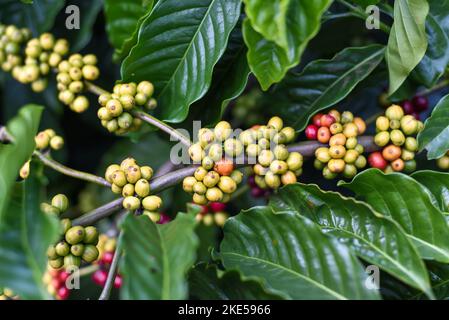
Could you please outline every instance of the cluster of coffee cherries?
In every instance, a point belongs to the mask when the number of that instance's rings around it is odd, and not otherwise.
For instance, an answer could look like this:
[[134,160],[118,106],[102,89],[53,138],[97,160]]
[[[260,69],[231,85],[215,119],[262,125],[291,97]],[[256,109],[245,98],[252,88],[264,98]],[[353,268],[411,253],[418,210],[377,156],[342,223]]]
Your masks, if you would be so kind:
[[31,34],[30,30],[25,28],[20,29],[13,25],[6,25],[0,24],[0,64],[3,71],[7,72],[11,72],[15,67],[19,67],[22,63],[21,50],[22,45],[30,38]]
[[189,148],[188,152],[193,163],[201,163],[192,176],[184,177],[183,184],[183,189],[187,192],[193,194],[192,198],[193,202],[200,205],[204,205],[210,202],[226,202],[230,200],[230,195],[236,191],[238,184],[242,182],[243,175],[240,171],[236,169],[233,160],[243,156],[243,145],[241,141],[231,137],[232,131],[230,124],[225,121],[220,121],[213,129],[205,128],[201,128],[198,133],[198,141]]
[[[415,119],[420,120],[420,114],[428,109],[429,105],[429,101],[428,101],[427,97],[420,95],[416,95],[410,100],[408,99],[401,102],[398,104],[403,108],[405,115],[412,115]],[[379,102],[383,108],[387,108],[392,105],[391,101],[389,100],[387,92],[383,92],[379,97]]]
[[79,113],[84,112],[89,106],[89,101],[86,96],[82,94],[86,88],[85,80],[92,81],[97,79],[100,73],[98,67],[96,66],[97,62],[97,57],[93,54],[88,54],[84,56],[77,53],[69,56],[69,59],[61,61],[58,65],[58,72],[56,77],[58,92],[59,90],[58,99],[63,103],[69,106],[72,111]]
[[449,150],[445,155],[438,159],[436,163],[438,168],[439,168],[446,171],[449,170]]
[[139,166],[134,158],[128,157],[122,161],[120,165],[116,164],[112,164],[106,169],[105,176],[106,180],[111,183],[111,191],[117,194],[120,194],[124,197],[123,202],[123,207],[128,210],[135,212],[136,215],[144,214],[152,215],[150,214],[159,210],[162,204],[162,199],[155,195],[151,195],[150,182],[149,182],[153,175],[153,169],[149,166]]
[[33,38],[27,42],[25,50],[25,58],[24,65],[14,68],[12,74],[15,79],[24,84],[31,84],[32,91],[41,92],[47,87],[47,77],[52,68],[56,68],[63,58],[69,51],[69,45],[67,39],[55,39],[53,35],[49,33],[44,33],[38,38]]
[[223,227],[225,223],[229,216],[229,215],[226,211],[226,204],[221,202],[210,202],[209,204],[201,206],[201,210],[196,216],[196,220],[202,223],[207,226],[211,226],[215,224],[215,225],[219,227]]
[[298,182],[297,179],[302,173],[303,157],[299,152],[289,152],[286,145],[294,141],[295,137],[295,130],[291,127],[284,127],[283,119],[276,116],[269,119],[267,125],[256,125],[242,132],[239,137],[245,147],[245,153],[248,159],[249,163],[255,163],[252,168],[255,183],[260,189],[267,190],[277,190],[280,186]]
[[415,136],[423,129],[423,123],[415,118],[411,115],[405,115],[403,108],[398,105],[392,105],[386,109],[384,116],[381,116],[376,119],[376,129],[377,133],[374,138],[374,143],[383,150],[374,152],[368,157],[368,161],[371,167],[377,168],[386,172],[413,172],[416,168],[415,154],[418,150],[418,144]]
[[[58,243],[52,245],[47,249],[48,265],[54,269],[59,269],[63,267],[67,269],[74,266],[79,267],[82,261],[89,263],[93,262],[98,258],[99,252],[96,246],[99,238],[97,229],[92,226],[82,227],[84,226],[73,226],[70,220],[68,218],[60,220],[63,231],[63,236]],[[66,211],[69,205],[67,197],[61,193],[52,197],[51,204],[47,203],[41,203],[41,210],[47,214],[60,215]]]
[[[116,248],[116,238],[112,237],[109,237],[105,234],[100,234],[98,246],[100,253],[97,263],[99,265],[99,269],[95,271],[92,275],[92,281],[98,285],[102,287],[105,285],[109,271],[109,269],[114,257]],[[115,288],[120,288],[122,284],[122,277],[118,272],[114,280],[114,284],[113,284]]]
[[42,151],[47,149],[50,148],[54,150],[60,150],[64,145],[64,140],[61,136],[57,135],[55,131],[52,129],[45,129],[47,130],[40,131],[35,137],[35,139],[36,149]]
[[55,269],[48,267],[46,272],[43,277],[43,282],[47,289],[50,295],[54,297],[58,300],[67,300],[70,295],[70,289],[66,285],[66,280],[70,277],[70,273],[62,269]]
[[157,102],[152,96],[154,92],[154,87],[152,83],[148,81],[142,81],[137,84],[133,82],[129,83],[117,84],[114,86],[112,94],[106,93],[100,95],[98,101],[101,106],[96,114],[101,121],[102,126],[112,133],[120,134],[124,134],[130,131],[135,131],[139,129],[143,121],[132,116],[131,111],[137,106],[144,107],[148,109],[153,109],[157,106]]
[[351,178],[355,176],[358,170],[363,169],[366,165],[367,161],[363,155],[364,151],[364,147],[358,143],[357,137],[363,134],[366,129],[366,124],[360,117],[356,117],[349,111],[340,112],[336,110],[332,110],[325,114],[320,113],[315,115],[312,120],[313,123],[308,126],[305,131],[306,137],[310,140],[316,140],[329,146],[318,148],[315,152],[315,158],[314,165],[317,170],[322,170],[324,179],[334,179],[340,174],[345,178]]
[[3,300],[18,300],[19,298],[11,289],[7,288],[0,288],[0,301]]

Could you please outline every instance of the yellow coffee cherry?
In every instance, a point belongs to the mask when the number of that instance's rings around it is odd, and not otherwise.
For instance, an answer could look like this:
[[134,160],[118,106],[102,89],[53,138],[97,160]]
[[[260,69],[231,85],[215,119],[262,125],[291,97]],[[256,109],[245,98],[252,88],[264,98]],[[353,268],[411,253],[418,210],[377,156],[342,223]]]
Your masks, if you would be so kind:
[[264,178],[265,181],[268,187],[269,187],[272,189],[276,189],[280,187],[281,183],[280,177],[271,171],[268,171]]
[[56,136],[56,132],[52,129],[47,129],[43,131],[50,137],[50,139]]
[[383,131],[379,132],[375,135],[374,140],[375,144],[381,147],[386,146],[390,141],[390,133],[387,131]]
[[127,196],[129,197],[125,197],[122,204],[125,209],[132,211],[139,209],[141,205],[141,201],[136,197],[132,196]]
[[261,150],[258,144],[249,144],[246,149],[247,155],[251,157],[256,157],[260,154],[260,150]]
[[152,195],[144,198],[142,202],[142,207],[143,205],[144,209],[151,211],[158,211],[162,205],[162,200],[160,197],[153,195]]
[[140,168],[136,165],[132,165],[128,167],[125,172],[126,180],[130,183],[135,184],[140,178],[141,180],[141,175]]
[[212,130],[207,128],[203,128],[199,130],[198,134],[198,138],[200,145],[204,148],[213,142],[215,138],[214,134]]
[[267,126],[269,126],[276,129],[278,131],[280,131],[283,127],[283,121],[280,117],[276,116],[274,116],[268,121]]
[[345,155],[344,157],[344,161],[348,164],[353,164],[357,159],[359,155],[359,153],[355,150],[347,150]]
[[[301,153],[297,152],[291,152],[286,160],[287,164],[289,170],[294,171],[300,169],[303,165],[303,157]],[[329,154],[328,150],[326,150],[328,154]]]
[[281,160],[285,160],[288,158],[289,154],[289,152],[285,145],[278,145],[274,148],[273,152],[276,159]]
[[70,83],[68,87],[69,91],[76,94],[82,92],[84,85],[82,81],[74,81]]
[[386,117],[390,119],[391,120],[400,120],[404,115],[404,113],[403,108],[397,105],[393,105],[387,108],[385,113]]
[[331,158],[336,159],[340,159],[345,157],[346,151],[345,147],[344,147],[340,145],[335,145],[337,146],[331,146],[329,149],[329,153],[331,157]]
[[260,164],[257,164],[253,166],[253,170],[256,175],[262,176],[266,174],[269,170],[269,167],[265,167]]
[[60,150],[64,145],[64,139],[62,137],[58,136],[55,136],[50,139],[50,147],[55,150]]
[[233,179],[236,183],[236,184],[240,184],[242,182],[243,178],[243,174],[242,172],[238,170],[234,170],[231,174],[230,176],[232,180]]
[[27,161],[21,168],[19,174],[22,179],[24,179],[28,178],[30,171],[30,161]]
[[112,175],[115,171],[120,170],[120,166],[116,164],[113,164],[108,166],[105,172],[105,178],[108,182],[112,183]]
[[150,180],[152,178],[153,174],[153,169],[151,167],[147,166],[142,166],[141,168],[140,166],[141,175],[143,179]]
[[53,48],[55,41],[54,37],[52,34],[48,33],[44,33],[39,37],[39,41],[41,46],[44,50],[50,50]]
[[438,161],[436,162],[438,167],[443,170],[449,170],[449,158],[448,156],[444,156],[436,160]]
[[205,156],[207,157],[204,157],[201,163],[203,168],[206,168],[204,169],[209,170],[213,168],[214,166],[214,162],[211,157]]
[[239,156],[243,151],[243,145],[239,140],[235,139],[226,139],[224,143],[224,149],[226,154],[232,157]]
[[220,177],[220,176],[217,172],[213,171],[212,171],[207,172],[207,173],[202,181],[204,185],[208,188],[214,187],[219,181]]
[[82,67],[82,74],[84,78],[85,79],[91,81],[96,80],[99,76],[99,70],[96,66],[92,65],[86,65]]
[[343,133],[338,133],[334,135],[329,139],[329,146],[334,146],[339,145],[344,146],[347,142],[350,139],[355,139],[354,137],[350,138],[347,138]]
[[239,140],[243,143],[244,146],[247,146],[253,143],[254,143],[255,140],[254,139],[251,131],[250,130],[246,130],[242,132],[241,132],[239,136]]
[[216,202],[221,200],[223,197],[223,193],[220,189],[216,187],[208,188],[205,195],[208,201]]
[[200,144],[198,143],[192,144],[189,148],[188,152],[190,157],[193,161],[197,163],[201,162],[201,161],[205,155],[205,153]]
[[58,194],[54,196],[51,201],[51,205],[57,208],[60,212],[64,212],[68,209],[69,203],[68,198],[63,194]]
[[127,179],[124,171],[120,170],[117,170],[112,173],[111,178],[112,181],[116,186],[121,187],[125,186],[127,183]]
[[206,193],[207,189],[207,188],[204,183],[200,182],[202,181],[197,181],[193,186],[193,192],[201,195]]
[[121,194],[122,192],[122,187],[120,187],[114,184],[112,184],[111,187],[111,191],[116,194]]
[[283,185],[293,184],[297,182],[297,178],[293,171],[287,171],[287,172],[281,175],[281,181]]
[[100,120],[103,120],[108,121],[112,119],[112,115],[109,112],[105,107],[98,108],[97,115]]
[[149,217],[154,223],[156,223],[160,221],[161,215],[157,212],[151,212],[147,210],[144,210],[143,213],[143,215],[145,215]]
[[232,193],[236,190],[237,186],[237,185],[233,179],[227,176],[222,176],[219,181],[218,186],[224,193]]
[[201,194],[194,193],[192,198],[193,202],[200,205],[204,205],[208,203],[206,196],[204,195],[199,195]]
[[53,49],[54,52],[59,54],[59,55],[63,56],[67,54],[69,50],[69,44],[67,40],[65,39],[58,39],[55,43]]
[[330,161],[329,159],[328,166],[329,170],[333,173],[339,173],[343,172],[345,165],[345,164],[344,160],[340,159],[331,159]]
[[259,155],[258,157],[258,161],[262,166],[267,167],[269,166],[274,159],[274,155],[272,151],[268,150],[262,150]]
[[79,96],[75,98],[75,100],[71,103],[70,108],[74,111],[78,113],[82,113],[82,112],[86,111],[89,106],[89,102],[87,98],[84,96]]
[[376,119],[376,129],[380,131],[387,131],[390,127],[390,121],[387,117],[383,116],[381,116]]
[[220,227],[223,227],[225,223],[228,218],[228,214],[224,212],[217,212],[213,215],[215,223],[215,224]]
[[130,157],[128,157],[122,161],[120,165],[120,169],[124,171],[128,169],[131,166],[137,166],[137,163],[135,159]]
[[141,179],[137,181],[135,185],[135,192],[138,196],[143,197],[145,197],[149,195],[150,191],[150,185],[148,181],[144,179]]
[[283,174],[288,171],[288,166],[286,162],[284,161],[278,160],[274,160],[270,165],[270,171],[275,174]]
[[226,121],[220,121],[214,128],[214,134],[216,138],[220,141],[224,141],[225,140],[230,136],[232,132],[231,125]]
[[356,137],[358,134],[358,127],[353,123],[346,123],[343,130],[343,134],[348,138],[352,137]]
[[122,114],[123,110],[122,104],[121,104],[119,100],[115,99],[110,99],[106,104],[106,108],[110,114],[114,117],[117,117]]
[[93,54],[88,54],[81,58],[83,59],[82,60],[83,64],[89,65],[93,65],[97,64],[97,57]]
[[122,191],[122,195],[123,197],[134,196],[135,192],[135,188],[133,184],[127,184],[123,187]]
[[64,90],[60,92],[59,91],[58,98],[59,100],[66,105],[69,105],[74,101],[75,97],[74,93],[72,91],[68,90]]
[[193,192],[193,188],[194,184],[198,181],[192,176],[187,176],[189,177],[184,178],[183,183],[183,190],[187,192],[191,193]]
[[53,67],[53,68],[58,66],[58,65],[62,60],[62,56],[59,54],[55,52],[53,52],[49,55],[48,64],[49,66]]
[[47,148],[49,146],[50,138],[46,132],[42,131],[43,132],[40,132],[36,135],[35,140],[36,148],[40,150]]
[[197,181],[202,181],[208,172],[206,169],[200,166],[200,167],[197,168],[194,173],[194,176]]
[[223,153],[222,146],[219,144],[212,144],[209,148],[208,152],[208,156],[214,161],[219,161],[221,158],[222,160]]
[[149,97],[150,97],[153,95],[154,91],[154,86],[151,82],[147,81],[141,81],[137,86],[137,91],[144,94]]

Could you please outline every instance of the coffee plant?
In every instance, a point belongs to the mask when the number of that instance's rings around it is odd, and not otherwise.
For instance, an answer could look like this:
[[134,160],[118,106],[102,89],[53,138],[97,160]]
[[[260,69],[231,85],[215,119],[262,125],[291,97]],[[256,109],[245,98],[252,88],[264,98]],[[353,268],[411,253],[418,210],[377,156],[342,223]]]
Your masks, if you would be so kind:
[[61,0],[0,1],[0,299],[371,299],[449,299],[449,71],[449,0],[270,0],[122,0],[71,1],[80,12],[67,10],[69,3]]

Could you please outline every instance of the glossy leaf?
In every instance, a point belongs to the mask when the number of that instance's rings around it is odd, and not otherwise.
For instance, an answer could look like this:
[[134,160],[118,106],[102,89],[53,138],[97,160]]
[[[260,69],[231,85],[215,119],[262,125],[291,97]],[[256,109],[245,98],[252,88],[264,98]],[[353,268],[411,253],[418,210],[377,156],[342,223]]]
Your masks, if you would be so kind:
[[349,48],[342,51],[330,60],[317,60],[308,64],[301,73],[290,73],[275,91],[272,100],[276,107],[276,113],[284,119],[290,125],[294,127],[297,131],[301,131],[307,124],[309,120],[316,112],[330,107],[339,102],[349,94],[355,87],[359,83],[367,77],[379,64],[383,60],[384,47],[379,45],[369,45],[371,46],[356,48]]
[[426,32],[428,40],[428,47],[425,55],[414,71],[416,74],[419,81],[429,87],[434,86],[439,79],[444,73],[449,63],[449,0],[427,0],[429,4],[430,10],[426,20]]
[[430,160],[442,157],[449,149],[449,95],[445,95],[437,104],[432,112],[432,114],[425,122],[424,130],[418,134],[418,142],[421,151],[425,149],[427,150],[427,158]]
[[350,198],[343,197],[339,193],[322,191],[318,186],[314,185],[295,184],[284,187],[272,200],[271,204],[277,212],[284,211],[290,212],[307,217],[320,226],[325,233],[333,236],[350,247],[360,257],[369,263],[375,265],[406,283],[425,292],[430,292],[429,281],[425,267],[417,251],[402,229],[392,220],[383,216],[364,203]]
[[6,127],[8,132],[14,140],[14,143],[6,144],[0,143],[0,226],[6,214],[12,188],[19,174],[19,171],[25,162],[29,160],[35,147],[35,143],[34,138],[38,130],[42,107],[35,105],[27,105],[20,109],[17,116],[10,120]]
[[237,270],[224,271],[220,270],[214,265],[208,265],[205,263],[200,263],[192,268],[189,273],[189,289],[190,295],[193,299],[208,300],[277,300],[281,297],[269,293],[264,290],[260,283],[253,279],[245,279]]
[[427,189],[421,185],[414,179],[404,174],[397,173],[389,174],[385,174],[376,169],[369,169],[359,174],[349,183],[340,183],[344,186],[353,191],[360,197],[373,207],[376,211],[395,220],[404,230],[408,235],[418,250],[422,258],[447,263],[449,262],[449,228],[441,211],[433,205],[432,198]]
[[0,21],[5,24],[14,24],[20,27],[26,27],[32,30],[34,36],[37,36],[51,29],[57,14],[64,5],[64,1],[58,0],[44,0],[36,1],[31,4],[26,4],[16,0],[4,0],[1,2]]
[[258,279],[268,291],[282,296],[289,299],[375,299],[379,297],[376,291],[370,290],[364,285],[365,277],[361,265],[349,249],[335,239],[325,236],[317,226],[310,220],[295,214],[287,213],[274,214],[269,207],[257,207],[229,219],[224,226],[224,238],[221,244],[219,256],[226,269],[237,269],[246,277]]
[[[319,0],[315,1],[301,0],[290,0],[288,6],[286,16],[285,20],[280,32],[285,34],[285,36],[276,38],[284,45],[280,47],[277,42],[268,40],[264,35],[256,31],[250,20],[246,19],[243,25],[243,31],[245,42],[248,47],[248,52],[247,57],[250,68],[258,80],[263,90],[267,90],[272,84],[281,81],[288,70],[299,63],[302,54],[308,42],[319,32],[321,17],[331,3],[331,0]],[[255,18],[259,14],[255,12],[251,15]],[[281,6],[283,7],[285,11],[285,3]]]
[[163,225],[156,225],[146,216],[137,216],[129,215],[123,223],[123,245],[124,255],[121,268],[124,281],[121,291],[122,298],[143,300],[150,299],[187,299],[187,271],[194,264],[198,240],[194,232],[195,224],[194,214],[179,213],[174,221]]
[[389,87],[389,93],[392,94],[398,89],[412,71],[418,64],[425,55],[428,43],[425,28],[425,23],[427,15],[429,11],[429,5],[427,0],[398,0],[394,2],[394,21],[389,38],[385,57],[388,65],[390,82]]
[[137,29],[139,19],[147,13],[151,12],[153,5],[153,1],[147,1],[147,5],[144,5],[142,0],[123,0],[119,1],[113,0],[105,0],[104,8],[106,19],[106,28],[110,42],[117,49],[121,49],[126,41],[130,40]]
[[48,246],[55,241],[59,231],[58,219],[43,214],[40,209],[42,185],[38,176],[37,166],[32,166],[29,178],[20,183],[15,183],[13,192],[7,203],[7,209],[0,225],[0,287],[6,287],[11,289],[23,299],[48,299],[49,295],[42,281],[43,276],[47,269],[47,258],[46,253]]
[[240,0],[197,0],[186,2],[180,2],[176,0],[160,0],[155,6],[152,12],[143,22],[140,28],[138,41],[122,64],[122,77],[124,81],[130,81],[151,80],[155,86],[155,96],[160,104],[160,117],[164,120],[172,122],[179,122],[185,119],[191,104],[204,96],[210,86],[213,68],[225,50],[230,33],[236,24],[240,14]]
[[445,212],[449,212],[449,173],[446,173],[428,170],[424,170],[422,171],[418,171],[410,175],[421,184],[427,188],[433,196],[435,200],[436,205],[441,211]]

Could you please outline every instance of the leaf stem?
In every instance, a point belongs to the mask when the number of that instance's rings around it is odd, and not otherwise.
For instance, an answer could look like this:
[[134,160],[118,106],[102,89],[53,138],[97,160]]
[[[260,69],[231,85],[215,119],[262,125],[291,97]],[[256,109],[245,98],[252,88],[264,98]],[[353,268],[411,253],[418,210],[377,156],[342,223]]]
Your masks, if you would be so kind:
[[80,171],[67,167],[36,150],[32,153],[45,165],[65,175],[82,180],[95,183],[104,186],[109,187],[112,185],[103,178],[92,174]]
[[99,300],[107,300],[109,299],[113,284],[118,270],[118,266],[120,258],[122,253],[123,233],[124,232],[121,232],[118,238],[114,256],[112,262],[110,266],[109,271],[105,285],[103,289],[99,298]]
[[186,137],[177,130],[173,128],[164,122],[142,111],[135,110],[131,112],[133,115],[150,124],[156,127],[170,135],[174,139],[179,141],[186,146],[189,147],[191,146],[192,142]]

